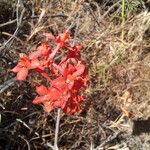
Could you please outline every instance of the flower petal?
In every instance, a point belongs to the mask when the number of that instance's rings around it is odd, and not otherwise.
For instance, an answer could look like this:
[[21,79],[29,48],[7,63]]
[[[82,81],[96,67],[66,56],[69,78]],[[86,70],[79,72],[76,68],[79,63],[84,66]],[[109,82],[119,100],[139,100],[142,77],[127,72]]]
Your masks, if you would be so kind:
[[26,68],[22,68],[17,74],[17,80],[25,80],[28,74],[28,69]]
[[39,85],[41,86],[36,86],[36,92],[40,95],[44,95],[48,93],[48,92],[47,88],[43,85]]
[[45,33],[43,34],[47,39],[48,40],[52,40],[50,39],[54,40],[55,39],[54,35],[53,35],[50,33]]
[[49,100],[50,100],[51,96],[52,95],[47,94],[47,95],[37,97],[31,102],[34,104],[43,103]]
[[34,51],[36,52],[31,52],[33,53],[29,54],[29,58],[31,59],[35,59],[40,56],[41,56],[41,51]]
[[76,68],[77,70],[74,74],[73,72],[73,76],[76,76],[74,77],[79,76],[83,74],[85,70],[85,66],[83,64],[79,64],[79,66],[78,64]]
[[44,102],[43,104],[45,105],[43,106],[45,111],[49,113],[50,112],[51,112],[54,107],[51,102],[47,101],[49,102]]
[[46,55],[45,56],[50,52],[51,52],[50,46],[47,44],[44,43],[40,45],[37,49],[37,50],[41,51],[42,55]]
[[23,67],[27,67],[26,68],[30,67],[30,61],[28,57],[29,56],[24,55],[26,54],[21,53],[20,55],[19,62],[18,64]]
[[64,42],[67,40],[70,34],[71,33],[67,30],[62,34],[60,36],[61,40]]
[[59,77],[55,79],[52,81],[52,86],[60,90],[61,89],[62,89],[66,86],[65,79],[64,77]]
[[16,66],[12,69],[10,70],[15,73],[16,73],[20,71],[22,67],[21,67],[18,65]]
[[30,68],[33,69],[39,67],[41,66],[39,65],[41,65],[39,60],[33,60],[31,63],[31,64]]

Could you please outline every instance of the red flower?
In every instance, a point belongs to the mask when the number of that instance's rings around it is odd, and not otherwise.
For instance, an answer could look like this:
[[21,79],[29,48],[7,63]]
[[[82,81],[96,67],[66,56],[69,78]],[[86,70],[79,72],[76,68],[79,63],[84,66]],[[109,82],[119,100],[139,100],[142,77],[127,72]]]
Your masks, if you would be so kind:
[[87,78],[88,73],[87,69],[82,61],[80,61],[73,59],[68,59],[70,60],[70,64],[69,62],[66,66],[66,64],[62,64],[61,67],[65,69],[61,69],[64,71],[60,71],[64,78],[65,78],[66,82],[68,85],[69,89],[76,90],[80,90],[86,87],[87,86],[88,76]]
[[45,34],[46,37],[47,35],[47,38],[53,39],[54,38],[54,39],[57,44],[57,45],[50,55],[49,56],[48,60],[51,61],[52,61],[55,56],[59,50],[63,48],[65,45],[67,41],[70,34],[70,32],[66,30],[63,34],[61,34],[56,37],[51,36],[53,35]]
[[66,48],[68,51],[67,57],[68,59],[71,58],[75,58],[80,59],[81,57],[80,51],[81,49],[81,45],[77,44],[79,45],[76,45],[72,47],[70,47],[66,46]]
[[72,58],[73,59],[68,59],[68,62],[63,63],[63,64],[61,63],[57,65],[55,64],[53,64],[54,68],[52,69],[52,73],[57,76],[63,75],[62,76],[64,77],[65,81],[67,84],[69,89],[72,90],[79,90],[83,89],[87,86],[88,76],[87,78],[88,73],[87,69],[82,61],[79,61]]
[[44,109],[48,112],[49,112],[54,108],[59,107],[63,108],[65,105],[67,101],[67,100],[70,96],[70,94],[68,90],[67,84],[65,82],[64,78],[60,77],[61,78],[58,78],[52,81],[52,83],[51,87],[47,88],[45,86],[41,85],[36,87],[36,91],[40,96],[34,99],[33,102],[34,104],[43,103],[44,105]]
[[17,79],[19,80],[23,80],[27,77],[29,68],[30,68],[30,61],[26,55],[22,54],[20,54],[20,57],[18,65],[11,70],[12,71],[16,73],[17,73]]
[[79,113],[82,111],[80,107],[80,105],[83,101],[84,100],[83,96],[78,95],[78,93],[72,93],[65,106],[63,109],[63,110],[66,114],[70,115],[76,112]]
[[46,36],[47,40],[55,40],[55,42],[60,43],[64,45],[64,41],[65,43],[67,41],[70,34],[70,33],[67,29],[64,33],[60,34],[56,37],[53,35],[49,33],[44,33],[44,36]]
[[29,54],[29,58],[31,59],[35,59],[39,57],[45,56],[48,57],[51,52],[51,49],[49,45],[45,43],[43,43],[38,47],[37,47],[36,51],[32,52],[33,53]]
[[76,65],[76,66],[71,65],[73,64],[67,64],[67,66],[64,70],[59,66],[56,65],[55,67],[60,70],[60,68],[63,76],[55,79],[51,82],[51,87],[47,88],[44,86],[40,86],[36,87],[36,91],[40,96],[34,99],[33,102],[34,104],[43,103],[45,111],[49,112],[54,108],[58,107],[62,108],[63,111],[68,114],[71,114],[75,112],[79,112],[81,111],[80,107],[80,103],[83,101],[83,97],[79,95],[81,89],[84,89],[85,85],[85,81],[87,84],[87,73],[86,68],[82,62],[80,60]]
[[[66,89],[65,87],[61,89],[60,87],[64,84],[64,86],[65,86],[63,78],[58,79],[53,81],[53,86],[57,86],[58,88],[53,87],[47,88],[45,86],[41,85],[36,87],[36,91],[40,96],[34,99],[33,102],[34,104],[43,103],[44,107],[44,109],[46,112],[50,112],[52,109],[57,108],[62,108],[63,111],[69,115],[76,112],[81,112],[81,110],[80,105],[84,98],[77,93],[74,93],[68,90],[66,86]],[[57,81],[61,80],[60,81],[60,82]],[[63,82],[63,84],[60,83]]]
[[13,72],[17,73],[17,80],[25,80],[27,76],[30,69],[34,69],[40,66],[40,62],[38,60],[34,60],[32,61],[24,54],[20,54],[19,63],[16,65],[18,66],[16,66],[12,69],[10,70]]
[[[56,47],[52,48],[46,43],[41,44],[34,52],[30,53],[28,58],[25,54],[21,54],[17,66],[12,69],[13,72],[17,73],[17,80],[23,80],[27,77],[29,70],[33,69],[35,71],[45,78],[50,85],[48,88],[43,85],[36,86],[36,91],[39,95],[33,101],[34,104],[42,103],[46,112],[50,112],[53,108],[60,108],[69,115],[76,112],[81,112],[80,105],[84,98],[81,96],[81,92],[85,90],[88,80],[88,72],[84,62],[81,60],[81,56],[80,52],[81,46],[79,45],[71,46],[71,41],[69,38],[69,31],[66,31],[62,34],[60,34],[56,37],[48,33],[45,34],[47,40],[52,40],[56,43]],[[65,51],[64,52],[65,56],[60,56],[61,50]],[[53,81],[49,76],[48,72],[50,72],[53,79]],[[56,55],[58,57],[56,60]]]

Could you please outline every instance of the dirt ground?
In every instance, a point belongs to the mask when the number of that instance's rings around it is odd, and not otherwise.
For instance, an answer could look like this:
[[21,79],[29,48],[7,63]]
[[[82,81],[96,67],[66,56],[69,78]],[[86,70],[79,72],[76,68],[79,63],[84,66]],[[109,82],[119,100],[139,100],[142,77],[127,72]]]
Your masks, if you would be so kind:
[[9,71],[17,64],[19,53],[28,53],[32,51],[44,40],[43,33],[49,32],[55,35],[62,32],[66,29],[74,22],[71,38],[83,45],[82,53],[82,57],[86,62],[89,72],[89,86],[84,94],[86,98],[82,106],[83,111],[79,114],[68,116],[62,113],[60,123],[60,129],[58,141],[59,150],[150,150],[150,11],[150,0],[82,0],[25,0],[1,0],[0,3],[0,150],[45,150],[50,149],[48,143],[53,143],[56,117],[56,110],[52,111],[50,114],[46,113],[40,105],[33,105],[32,100],[37,96],[33,88],[40,80],[38,76],[34,76],[32,71],[31,75],[34,79],[30,77],[25,81],[20,82],[15,80],[15,74]]

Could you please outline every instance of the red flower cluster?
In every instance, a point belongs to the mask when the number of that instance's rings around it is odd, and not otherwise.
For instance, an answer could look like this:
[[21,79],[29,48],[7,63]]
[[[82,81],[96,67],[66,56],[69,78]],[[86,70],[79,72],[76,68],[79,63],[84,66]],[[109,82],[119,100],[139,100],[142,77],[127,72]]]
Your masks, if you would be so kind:
[[[85,99],[81,95],[81,91],[84,91],[87,85],[88,76],[88,72],[84,62],[82,61],[80,53],[81,46],[79,45],[71,46],[71,41],[69,38],[69,32],[65,31],[64,33],[59,35],[56,37],[48,33],[45,34],[47,42],[40,45],[35,51],[31,53],[27,56],[24,54],[20,54],[19,64],[11,70],[17,74],[17,80],[25,80],[28,74],[29,70],[33,70],[37,72],[46,79],[50,83],[50,87],[48,87],[41,85],[36,86],[36,92],[40,95],[34,99],[33,102],[35,104],[43,103],[45,111],[49,112],[55,108],[61,108],[65,113],[70,114],[81,111],[80,104]],[[52,39],[56,44],[55,48],[51,48],[48,43]],[[48,68],[53,76],[52,80],[46,72]]]

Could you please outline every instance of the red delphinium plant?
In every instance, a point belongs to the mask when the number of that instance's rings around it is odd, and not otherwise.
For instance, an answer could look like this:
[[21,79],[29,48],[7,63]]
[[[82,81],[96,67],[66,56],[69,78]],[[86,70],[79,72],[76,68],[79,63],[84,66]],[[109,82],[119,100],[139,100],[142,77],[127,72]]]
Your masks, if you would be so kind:
[[[78,44],[72,46],[72,40],[69,38],[70,34],[68,30],[63,33],[57,36],[56,37],[49,33],[44,34],[46,38],[46,42],[37,47],[35,51],[29,54],[29,56],[24,54],[20,54],[19,62],[16,67],[14,67],[11,71],[17,73],[17,80],[25,80],[30,70],[33,70],[42,76],[46,79],[50,86],[48,88],[44,85],[36,85],[36,91],[39,96],[38,96],[33,100],[33,104],[37,104],[42,103],[45,111],[49,113],[52,109],[57,108],[62,109],[64,113],[70,115],[76,112],[81,112],[80,104],[83,102],[84,98],[80,93],[85,90],[87,86],[88,78],[88,71],[83,60],[82,61],[80,51],[82,47]],[[51,46],[47,43],[52,40],[55,42],[55,46]],[[56,134],[55,149],[58,149],[57,146],[56,140],[57,142],[57,136]],[[50,75],[45,71],[48,70],[53,78],[50,78]],[[63,56],[60,54],[63,53]],[[58,122],[57,125],[58,127]]]

